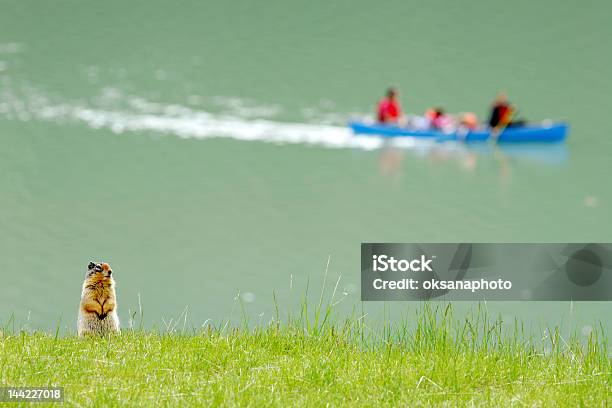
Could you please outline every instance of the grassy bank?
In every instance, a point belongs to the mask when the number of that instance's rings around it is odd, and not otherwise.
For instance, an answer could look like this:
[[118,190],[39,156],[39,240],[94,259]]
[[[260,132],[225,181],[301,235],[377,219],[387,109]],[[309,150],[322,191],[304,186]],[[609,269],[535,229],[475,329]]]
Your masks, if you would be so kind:
[[451,310],[424,307],[403,324],[380,326],[378,330],[368,329],[360,319],[350,319],[341,324],[295,321],[254,330],[213,328],[189,333],[159,333],[127,330],[120,336],[82,340],[74,337],[39,333],[3,333],[0,342],[0,377],[2,384],[18,386],[49,385],[65,386],[67,405],[148,405],[152,406],[201,405],[327,405],[413,405],[436,403],[451,405],[611,406],[612,365],[605,341],[596,329],[585,343],[574,338],[565,339],[555,330],[546,330],[539,339],[526,338],[518,324],[509,329],[499,320],[490,321],[479,315],[461,322],[452,318]]

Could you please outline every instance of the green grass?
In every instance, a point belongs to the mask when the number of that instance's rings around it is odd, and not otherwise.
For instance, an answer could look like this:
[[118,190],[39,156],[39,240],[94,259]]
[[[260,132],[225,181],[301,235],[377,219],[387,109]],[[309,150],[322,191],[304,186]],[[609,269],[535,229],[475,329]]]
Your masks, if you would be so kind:
[[383,323],[369,329],[361,318],[352,318],[340,323],[330,323],[329,311],[319,306],[309,320],[307,306],[298,318],[256,329],[222,327],[178,332],[124,331],[121,335],[104,338],[79,339],[73,336],[26,332],[4,333],[0,339],[0,378],[3,385],[24,386],[58,385],[64,387],[67,406],[165,406],[196,405],[287,406],[291,405],[330,406],[412,406],[438,404],[453,406],[611,406],[612,366],[602,328],[597,329],[583,342],[578,337],[564,338],[554,329],[544,331],[541,337],[529,338],[519,324],[490,320],[480,307],[464,321],[453,317],[451,307],[435,307],[425,304],[413,315],[394,325]]

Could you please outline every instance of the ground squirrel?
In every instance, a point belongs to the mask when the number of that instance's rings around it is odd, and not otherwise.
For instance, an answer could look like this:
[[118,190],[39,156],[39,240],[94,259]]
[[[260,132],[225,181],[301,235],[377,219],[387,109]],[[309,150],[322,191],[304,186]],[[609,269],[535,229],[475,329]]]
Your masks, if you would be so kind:
[[120,332],[117,311],[116,295],[114,287],[115,283],[112,277],[112,270],[109,264],[105,263],[99,263],[89,262],[88,269],[83,285],[77,327],[78,335],[82,337],[89,334],[94,335],[104,335],[110,333],[116,333]]

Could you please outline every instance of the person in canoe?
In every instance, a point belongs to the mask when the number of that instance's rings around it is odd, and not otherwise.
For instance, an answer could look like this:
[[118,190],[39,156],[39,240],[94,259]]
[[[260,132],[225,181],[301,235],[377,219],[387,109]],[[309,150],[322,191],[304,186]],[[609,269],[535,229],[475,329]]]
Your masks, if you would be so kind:
[[378,104],[377,111],[377,119],[379,123],[390,124],[399,124],[401,120],[402,115],[401,111],[401,107],[398,100],[398,91],[394,88],[388,88],[386,95]]
[[507,95],[503,92],[499,92],[492,104],[491,111],[488,123],[491,128],[495,130],[501,130],[507,127],[515,127],[524,126],[526,122],[523,120],[519,120],[515,119],[516,109],[508,100]]
[[453,116],[445,113],[444,109],[440,107],[436,107],[428,109],[425,113],[425,117],[429,122],[430,128],[438,130],[449,130],[455,127],[455,122]]
[[460,125],[464,127],[469,130],[476,130],[479,126],[479,122],[476,113],[472,112],[465,112],[461,114],[461,116]]

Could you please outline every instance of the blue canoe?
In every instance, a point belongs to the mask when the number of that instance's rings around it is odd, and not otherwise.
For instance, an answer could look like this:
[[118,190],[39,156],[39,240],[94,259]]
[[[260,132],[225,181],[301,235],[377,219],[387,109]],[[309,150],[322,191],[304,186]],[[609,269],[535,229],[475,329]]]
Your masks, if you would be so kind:
[[[486,141],[490,139],[491,133],[489,129],[481,129],[473,131],[445,133],[439,130],[420,130],[390,125],[359,122],[349,122],[349,125],[355,134],[366,135],[375,135],[385,137],[411,137],[429,139],[440,142],[447,141],[453,141],[476,142]],[[498,143],[557,143],[565,140],[568,132],[568,125],[565,123],[552,123],[549,125],[531,125],[507,128],[502,131],[497,140]]]

